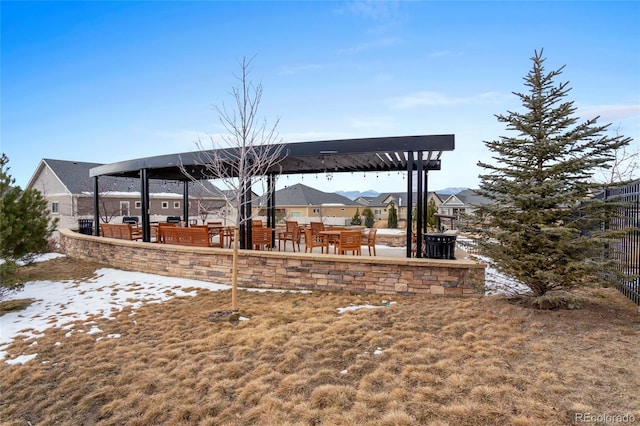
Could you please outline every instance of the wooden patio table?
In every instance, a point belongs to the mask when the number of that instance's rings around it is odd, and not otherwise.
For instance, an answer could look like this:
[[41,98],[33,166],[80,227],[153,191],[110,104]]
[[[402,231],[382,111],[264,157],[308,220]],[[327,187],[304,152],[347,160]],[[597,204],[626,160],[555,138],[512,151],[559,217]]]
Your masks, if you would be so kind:
[[327,255],[329,252],[329,244],[334,242],[334,255],[336,252],[336,247],[335,243],[338,239],[339,241],[340,233],[345,229],[335,230],[327,229],[329,230],[318,231],[318,235],[322,237],[323,241],[323,245],[325,246]]

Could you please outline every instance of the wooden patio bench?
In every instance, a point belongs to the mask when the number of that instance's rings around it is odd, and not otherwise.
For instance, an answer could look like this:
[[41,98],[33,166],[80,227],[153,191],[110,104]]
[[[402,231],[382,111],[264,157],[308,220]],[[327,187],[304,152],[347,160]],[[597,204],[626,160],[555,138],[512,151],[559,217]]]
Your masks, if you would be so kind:
[[211,241],[207,227],[189,227],[185,228],[179,227],[167,227],[163,229],[163,243],[168,244],[204,247],[208,247],[219,246],[219,244]]
[[130,225],[131,224],[100,224],[101,234],[104,237],[129,240],[138,240],[142,239],[142,233],[137,227],[135,228]]

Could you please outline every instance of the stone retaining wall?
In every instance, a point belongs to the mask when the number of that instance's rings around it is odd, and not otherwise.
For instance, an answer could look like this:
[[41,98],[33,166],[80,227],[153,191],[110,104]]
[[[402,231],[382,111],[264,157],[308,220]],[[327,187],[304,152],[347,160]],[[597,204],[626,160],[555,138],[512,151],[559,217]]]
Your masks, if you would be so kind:
[[[238,259],[238,284],[242,287],[336,290],[390,294],[406,294],[479,295],[470,285],[484,284],[484,265],[467,259],[457,260],[415,259],[401,258],[294,253],[242,250]],[[63,252],[71,257],[99,262],[120,269],[220,283],[231,283],[232,249],[189,247],[121,240],[80,234],[64,228],[60,233],[60,241]]]

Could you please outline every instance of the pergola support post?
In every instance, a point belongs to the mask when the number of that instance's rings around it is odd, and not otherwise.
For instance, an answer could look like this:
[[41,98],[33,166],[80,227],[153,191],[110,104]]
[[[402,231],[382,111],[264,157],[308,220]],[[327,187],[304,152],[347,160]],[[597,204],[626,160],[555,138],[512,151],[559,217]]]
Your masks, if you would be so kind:
[[99,222],[100,218],[99,209],[99,176],[94,176],[94,197],[93,201],[94,205],[94,221],[95,225],[94,236],[100,236],[100,226]]
[[408,258],[412,257],[412,238],[413,228],[412,224],[413,218],[412,214],[413,202],[413,176],[414,160],[413,151],[408,151],[407,154],[407,220],[406,228],[407,232],[406,239],[406,257]]
[[190,225],[189,220],[189,181],[185,180],[184,182],[183,180],[183,214],[185,223],[187,227]]
[[417,151],[417,171],[416,175],[417,179],[416,204],[416,258],[422,258],[423,236],[424,208],[423,179],[423,151]]
[[425,219],[423,225],[423,232],[426,233],[428,232],[428,205],[429,201],[428,182],[428,171],[426,168],[424,171],[424,195],[425,193],[424,200],[424,213]]
[[275,192],[275,178],[276,178],[274,174],[269,174],[267,180],[267,190],[268,194],[267,199],[267,227],[272,228],[272,235],[273,247],[275,247],[275,229],[276,225]]
[[140,172],[141,198],[141,213],[143,242],[151,242],[150,222],[149,211],[149,200],[150,196],[149,191],[149,184],[148,169],[141,169]]

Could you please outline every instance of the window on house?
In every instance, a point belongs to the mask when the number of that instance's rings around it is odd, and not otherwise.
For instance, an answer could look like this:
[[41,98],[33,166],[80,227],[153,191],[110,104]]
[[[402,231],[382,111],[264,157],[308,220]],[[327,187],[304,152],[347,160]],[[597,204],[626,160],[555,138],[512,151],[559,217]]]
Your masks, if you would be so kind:
[[120,204],[120,211],[121,211],[120,215],[123,216],[130,216],[130,205],[129,201],[121,201]]
[[293,217],[301,217],[301,212],[299,211],[292,211],[291,213],[290,211],[290,216]]
[[55,214],[59,214],[59,203],[57,202],[52,202],[51,207],[51,213]]
[[313,211],[314,214],[318,214],[320,213],[320,209],[316,208],[314,208]]
[[381,210],[379,209],[374,209],[374,215],[379,215],[381,214]]
[[135,204],[135,208],[137,209],[141,209],[141,201],[136,201]]
[[169,203],[166,201],[162,201],[161,204],[161,208],[164,209],[168,209],[169,207]]
[[175,209],[179,209],[180,207],[180,202],[176,201],[175,201],[173,205],[173,206]]

